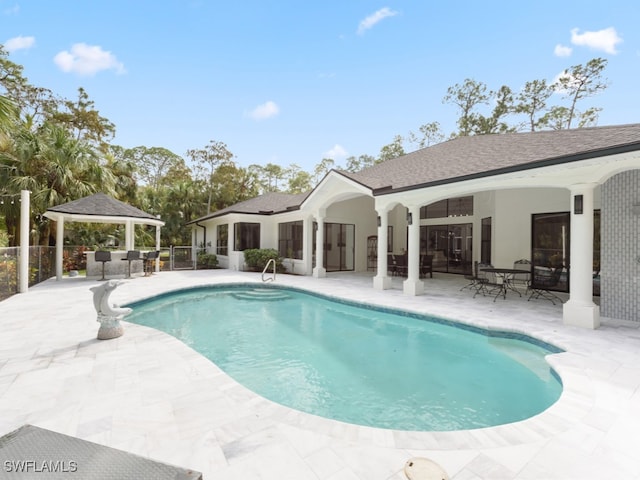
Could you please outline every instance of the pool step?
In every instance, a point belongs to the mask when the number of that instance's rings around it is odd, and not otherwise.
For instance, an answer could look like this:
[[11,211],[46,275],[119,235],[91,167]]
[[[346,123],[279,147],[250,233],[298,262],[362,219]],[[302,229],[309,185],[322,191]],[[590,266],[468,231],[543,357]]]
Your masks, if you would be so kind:
[[236,299],[245,300],[270,301],[276,301],[289,299],[290,297],[287,293],[282,291],[271,289],[254,289],[249,291],[239,292],[233,292],[232,294]]

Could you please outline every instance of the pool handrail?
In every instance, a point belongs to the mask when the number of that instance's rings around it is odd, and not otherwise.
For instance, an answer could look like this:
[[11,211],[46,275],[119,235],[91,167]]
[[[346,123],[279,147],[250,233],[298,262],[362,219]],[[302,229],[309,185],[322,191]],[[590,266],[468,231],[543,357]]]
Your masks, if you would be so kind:
[[[262,281],[265,282],[274,281],[276,278],[276,264],[275,259],[271,258],[273,259],[269,259],[262,272]],[[270,263],[271,265],[273,262],[273,275],[274,276],[265,278],[265,273],[269,267]]]

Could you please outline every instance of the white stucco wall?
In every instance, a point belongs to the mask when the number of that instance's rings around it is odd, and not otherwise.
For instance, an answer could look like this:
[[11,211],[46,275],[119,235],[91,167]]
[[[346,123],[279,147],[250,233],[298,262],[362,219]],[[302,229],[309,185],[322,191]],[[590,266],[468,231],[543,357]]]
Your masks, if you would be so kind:
[[500,267],[511,267],[514,261],[521,258],[530,259],[531,255],[531,214],[536,213],[545,213],[569,211],[570,195],[568,189],[545,189],[533,188],[531,189],[507,190],[499,190],[495,192],[495,213],[492,217],[493,236],[492,255],[493,265]]
[[[355,225],[355,242],[354,246],[355,260],[354,265],[355,271],[361,272],[367,270],[366,256],[367,252],[367,238],[372,235],[377,235],[377,215],[374,209],[374,198],[361,196],[356,198],[335,203],[328,208],[326,214],[325,222],[330,223],[342,223]],[[332,251],[328,254],[336,253]]]

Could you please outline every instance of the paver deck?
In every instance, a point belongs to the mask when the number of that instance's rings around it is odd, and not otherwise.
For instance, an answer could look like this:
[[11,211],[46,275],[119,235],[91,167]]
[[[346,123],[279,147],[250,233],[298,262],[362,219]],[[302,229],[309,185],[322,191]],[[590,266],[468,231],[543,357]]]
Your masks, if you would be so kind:
[[[125,335],[115,340],[96,340],[98,326],[89,288],[99,282],[78,278],[47,281],[0,303],[0,436],[30,424],[203,473],[204,479],[404,480],[403,466],[412,457],[427,457],[442,466],[452,479],[640,479],[640,331],[637,325],[604,318],[602,328],[592,331],[562,325],[562,306],[507,294],[507,300],[478,297],[459,289],[464,283],[460,277],[435,273],[433,279],[425,279],[425,295],[413,297],[402,294],[400,279],[394,279],[394,288],[381,292],[373,289],[370,276],[334,273],[323,279],[279,274],[276,283],[364,302],[438,315],[489,328],[507,329],[529,334],[562,347],[567,351],[549,358],[565,384],[560,400],[543,413],[525,421],[491,428],[453,432],[404,432],[351,425],[299,412],[263,399],[237,383],[209,361],[169,335],[147,327],[125,323]],[[123,304],[178,288],[227,282],[260,282],[260,274],[217,270],[213,271],[161,272],[150,277],[129,279],[112,294],[112,302]]]

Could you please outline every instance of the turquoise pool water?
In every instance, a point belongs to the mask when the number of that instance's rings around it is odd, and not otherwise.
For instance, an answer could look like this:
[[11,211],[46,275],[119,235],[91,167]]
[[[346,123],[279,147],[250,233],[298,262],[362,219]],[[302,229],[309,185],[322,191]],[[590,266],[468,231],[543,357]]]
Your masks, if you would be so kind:
[[561,350],[522,336],[486,332],[419,315],[405,314],[335,301],[296,290],[243,285],[200,288],[177,292],[130,305],[134,310],[126,320],[160,329],[176,337],[211,360],[237,381],[258,394],[286,406],[317,415],[356,424],[403,430],[444,431],[494,426],[528,418],[546,409],[558,399],[563,387],[543,357]]

